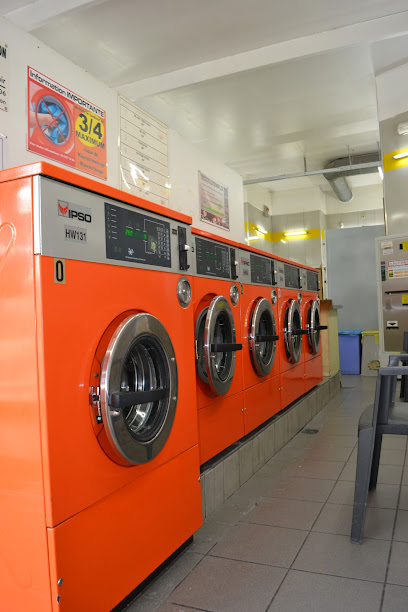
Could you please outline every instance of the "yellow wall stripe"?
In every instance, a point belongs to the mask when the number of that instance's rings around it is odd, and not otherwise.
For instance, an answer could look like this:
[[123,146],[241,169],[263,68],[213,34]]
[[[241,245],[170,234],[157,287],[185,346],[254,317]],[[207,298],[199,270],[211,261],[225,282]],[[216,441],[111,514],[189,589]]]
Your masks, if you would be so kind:
[[393,159],[393,156],[397,154],[402,153],[408,152],[408,148],[404,148],[399,150],[398,150],[385,154],[383,157],[384,172],[390,171],[396,169],[401,168],[408,165],[408,157],[397,159]]
[[[250,223],[245,222],[245,232],[271,242],[278,242],[282,240],[289,241],[303,240],[314,239],[318,239],[322,238],[324,241],[325,235],[324,230],[321,228],[306,229],[307,234],[298,236],[291,236],[289,237],[284,235],[284,232],[267,232],[267,234],[263,234],[257,230],[257,225]],[[253,241],[253,246],[256,246],[257,241]]]

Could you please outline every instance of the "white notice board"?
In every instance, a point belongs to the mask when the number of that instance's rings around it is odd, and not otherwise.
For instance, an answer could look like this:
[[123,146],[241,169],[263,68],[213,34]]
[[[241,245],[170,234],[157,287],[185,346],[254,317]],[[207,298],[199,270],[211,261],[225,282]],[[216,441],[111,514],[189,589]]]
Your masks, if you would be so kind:
[[168,127],[163,123],[124,97],[119,96],[120,169],[121,185],[122,190],[161,205],[168,206],[170,186],[168,172]]

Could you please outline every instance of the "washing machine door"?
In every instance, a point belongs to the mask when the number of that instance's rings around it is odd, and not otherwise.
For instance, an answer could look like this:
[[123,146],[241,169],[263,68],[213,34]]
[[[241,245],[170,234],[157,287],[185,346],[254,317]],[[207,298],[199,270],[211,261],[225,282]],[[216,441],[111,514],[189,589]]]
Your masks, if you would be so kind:
[[[320,335],[322,327],[320,324],[320,316],[319,303],[315,300],[308,309],[307,317],[308,319],[307,325],[308,331],[308,339],[309,345],[311,352],[315,355],[319,353],[321,339]],[[309,310],[310,312],[310,322],[309,319]]]
[[255,303],[250,320],[249,336],[248,337],[251,360],[256,373],[261,377],[265,377],[271,372],[274,362],[276,347],[276,341],[280,338],[276,334],[275,320],[273,310],[269,301],[265,298],[260,298]]
[[242,350],[242,344],[236,343],[236,338],[234,320],[230,305],[225,297],[217,296],[212,301],[208,308],[203,309],[196,321],[196,348],[197,368],[200,378],[210,387],[212,392],[217,395],[223,395],[228,392],[232,382],[235,368],[236,350]]
[[289,362],[294,364],[299,362],[301,354],[302,342],[302,337],[303,331],[301,327],[301,316],[299,304],[297,300],[291,300],[285,310],[284,319],[284,329],[285,349]]
[[128,317],[119,325],[111,339],[102,363],[100,387],[100,401],[102,421],[104,425],[109,443],[108,453],[112,459],[120,463],[143,464],[155,458],[164,446],[170,434],[176,411],[178,384],[177,368],[175,354],[169,335],[160,321],[150,314],[140,313]]

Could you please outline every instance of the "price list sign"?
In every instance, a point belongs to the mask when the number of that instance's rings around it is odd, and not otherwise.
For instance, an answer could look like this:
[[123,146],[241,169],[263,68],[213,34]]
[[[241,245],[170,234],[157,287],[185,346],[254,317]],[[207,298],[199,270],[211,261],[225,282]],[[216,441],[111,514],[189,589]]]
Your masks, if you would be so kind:
[[166,125],[122,96],[119,96],[120,146],[120,164],[121,186],[122,190],[127,191],[137,196],[168,207],[170,189],[171,187],[168,174],[168,129]]
[[28,66],[28,150],[62,163],[102,179],[107,179],[106,124],[106,114],[104,110],[37,71]]

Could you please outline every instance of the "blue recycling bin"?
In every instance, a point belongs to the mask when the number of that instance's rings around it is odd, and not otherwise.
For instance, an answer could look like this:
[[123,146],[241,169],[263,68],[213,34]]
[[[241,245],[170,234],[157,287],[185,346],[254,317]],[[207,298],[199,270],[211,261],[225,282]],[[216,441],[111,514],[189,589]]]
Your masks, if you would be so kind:
[[343,330],[339,332],[339,346],[340,368],[342,374],[361,374],[361,338],[362,330]]

